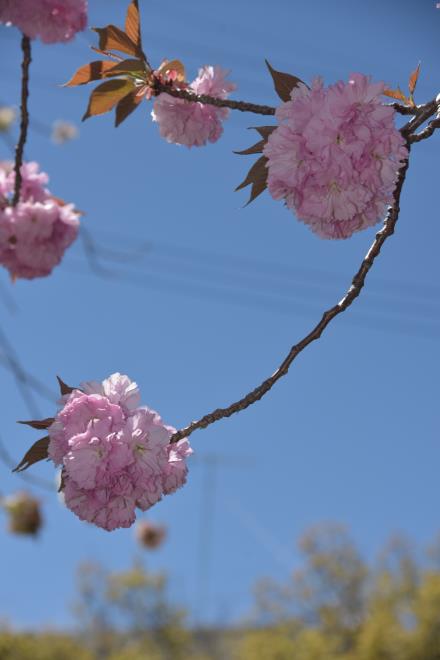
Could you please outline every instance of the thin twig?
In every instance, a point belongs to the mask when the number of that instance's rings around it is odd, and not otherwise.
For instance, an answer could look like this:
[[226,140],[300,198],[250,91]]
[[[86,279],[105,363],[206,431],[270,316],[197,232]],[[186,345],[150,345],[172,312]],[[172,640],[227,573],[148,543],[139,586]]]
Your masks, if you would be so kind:
[[262,398],[280,378],[287,374],[290,366],[297,356],[310,344],[318,339],[333,319],[348,308],[360,294],[365,283],[366,277],[386,240],[394,233],[400,210],[400,198],[403,185],[409,165],[409,152],[414,131],[438,111],[438,101],[434,100],[417,108],[417,113],[401,130],[408,149],[408,157],[399,169],[396,185],[393,196],[393,202],[389,209],[382,229],[378,232],[348,290],[342,299],[335,305],[326,311],[319,322],[303,339],[293,346],[280,366],[274,373],[257,387],[242,398],[225,408],[219,408],[174,433],[170,439],[170,443],[174,443],[192,434],[195,430],[205,428],[211,424],[245,409]]
[[197,102],[205,104],[237,110],[244,112],[249,112],[257,114],[271,116],[275,115],[276,108],[269,106],[250,103],[243,101],[239,101],[228,99],[222,99],[206,95],[198,95],[187,90],[181,90],[173,88],[169,85],[156,81],[155,86],[156,93],[165,93],[176,98],[179,98],[193,102]]
[[417,106],[418,111],[416,115],[406,124],[401,128],[401,133],[405,136],[412,134],[430,118],[434,114],[438,111],[439,103],[436,99],[434,99],[428,103],[421,106]]
[[414,143],[419,142],[430,137],[436,129],[440,128],[440,117],[436,118],[429,123],[425,129],[416,134],[412,134],[409,138],[410,143]]
[[[169,441],[173,443],[188,436],[196,430],[204,428],[215,422],[245,409],[263,397],[281,377],[287,374],[290,366],[296,357],[312,342],[319,339],[322,333],[333,319],[348,308],[359,295],[365,283],[366,277],[387,238],[393,234],[400,208],[399,204],[402,187],[404,182],[409,163],[408,158],[399,170],[397,182],[394,194],[394,201],[389,210],[382,229],[377,233],[374,241],[367,253],[346,294],[338,303],[326,311],[317,325],[299,342],[292,346],[288,354],[278,369],[257,387],[238,401],[225,408],[219,408],[175,433]],[[407,146],[411,148],[408,141]]]
[[15,170],[15,184],[12,205],[16,206],[19,200],[22,181],[21,168],[23,161],[23,157],[24,147],[26,142],[29,123],[28,101],[29,93],[29,69],[31,61],[31,45],[30,38],[23,34],[22,37],[21,46],[23,55],[22,66],[21,106],[20,107],[21,118],[19,139],[16,147],[14,172]]

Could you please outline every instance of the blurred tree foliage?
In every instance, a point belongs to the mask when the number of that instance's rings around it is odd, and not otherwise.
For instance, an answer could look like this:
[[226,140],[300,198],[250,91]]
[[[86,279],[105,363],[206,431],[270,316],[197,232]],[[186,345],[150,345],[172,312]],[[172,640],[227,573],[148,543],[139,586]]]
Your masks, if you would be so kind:
[[177,660],[440,660],[440,538],[429,551],[427,558],[419,556],[407,541],[400,537],[391,539],[373,566],[367,565],[344,528],[337,525],[321,525],[308,531],[299,542],[304,559],[302,566],[282,584],[262,579],[257,586],[254,616],[249,624],[230,630],[190,629],[185,623],[185,613],[171,604],[166,597],[166,576],[150,574],[140,563],[125,572],[111,573],[94,564],[80,566],[78,598],[75,608],[79,623],[79,633],[74,636],[53,633],[21,634],[4,629],[0,633],[0,660]]

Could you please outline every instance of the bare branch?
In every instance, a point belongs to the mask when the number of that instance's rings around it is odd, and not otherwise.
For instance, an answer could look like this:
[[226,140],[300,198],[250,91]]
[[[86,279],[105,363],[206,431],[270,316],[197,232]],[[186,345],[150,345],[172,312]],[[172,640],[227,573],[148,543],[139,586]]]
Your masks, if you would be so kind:
[[429,122],[428,126],[417,134],[412,134],[409,138],[409,142],[414,143],[419,142],[430,137],[436,129],[440,128],[440,117],[438,117],[430,122]]
[[[379,254],[384,243],[394,232],[400,209],[399,205],[401,192],[408,167],[410,161],[406,160],[399,170],[394,196],[394,200],[388,211],[383,228],[377,233],[374,241],[363,260],[359,269],[353,279],[350,287],[342,299],[335,305],[326,311],[317,325],[300,341],[292,346],[288,354],[282,363],[274,373],[257,387],[239,400],[225,408],[219,408],[201,418],[178,431],[171,438],[169,442],[173,443],[188,436],[196,430],[204,428],[219,420],[245,409],[262,398],[280,378],[287,374],[290,366],[297,356],[310,344],[320,338],[323,332],[333,319],[348,308],[359,295],[365,283],[366,277],[376,258]],[[411,147],[407,142],[408,149]]]
[[155,93],[165,93],[176,98],[180,98],[192,102],[197,102],[218,107],[223,107],[244,112],[249,112],[262,115],[275,115],[276,109],[274,107],[227,99],[222,99],[206,95],[197,95],[187,90],[180,90],[173,88],[169,85],[156,81],[155,88]]
[[[287,374],[291,364],[300,353],[310,344],[320,338],[323,332],[334,318],[347,309],[360,294],[365,283],[366,277],[386,240],[394,233],[400,210],[400,198],[403,185],[409,165],[409,152],[411,145],[411,141],[418,141],[412,133],[438,111],[439,102],[435,99],[429,103],[416,107],[417,114],[400,130],[406,141],[408,152],[408,157],[399,169],[396,185],[393,196],[393,202],[389,209],[382,228],[377,234],[352,281],[351,285],[345,295],[337,304],[325,311],[320,321],[305,337],[292,347],[283,362],[273,374],[241,399],[225,408],[219,408],[174,433],[169,442],[174,443],[192,434],[195,430],[205,428],[211,424],[245,409],[262,398],[280,378]],[[438,119],[434,119],[426,129],[431,135],[438,126]],[[435,124],[431,131],[431,124]]]
[[21,44],[23,56],[22,67],[21,107],[20,105],[21,118],[19,139],[16,147],[14,168],[15,172],[15,185],[12,205],[16,206],[19,200],[22,180],[21,171],[23,160],[24,147],[26,142],[29,123],[28,101],[29,93],[29,69],[31,61],[31,45],[30,38],[23,34]]

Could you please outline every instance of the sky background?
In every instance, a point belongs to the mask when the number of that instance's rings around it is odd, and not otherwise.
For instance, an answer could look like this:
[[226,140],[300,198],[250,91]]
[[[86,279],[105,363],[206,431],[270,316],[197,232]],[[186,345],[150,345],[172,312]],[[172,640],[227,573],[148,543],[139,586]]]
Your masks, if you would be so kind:
[[[248,127],[270,123],[263,117],[233,112],[218,144],[190,150],[163,142],[145,104],[116,131],[113,115],[90,119],[80,127],[80,139],[61,146],[52,145],[45,128],[60,118],[80,124],[91,88],[59,88],[79,66],[95,58],[87,46],[96,42],[89,31],[66,46],[34,46],[31,74],[30,112],[33,122],[25,154],[50,174],[50,191],[86,212],[82,222],[99,246],[126,255],[126,262],[100,261],[106,272],[92,271],[80,239],[50,277],[11,284],[6,272],[0,274],[1,342],[7,336],[23,366],[53,392],[56,373],[73,385],[121,371],[139,383],[143,403],[159,411],[166,422],[179,427],[246,394],[276,369],[290,348],[346,290],[374,236],[374,228],[345,241],[322,241],[266,193],[245,209],[248,191],[234,192],[255,158],[233,155],[258,139]],[[413,148],[397,229],[375,264],[360,299],[297,359],[290,371],[263,400],[242,413],[193,434],[188,485],[143,516],[168,525],[168,540],[161,550],[144,556],[146,567],[169,573],[171,598],[191,609],[193,621],[215,624],[234,623],[251,611],[253,584],[264,575],[284,582],[302,560],[295,543],[307,526],[331,519],[346,524],[365,556],[372,560],[392,532],[403,532],[422,546],[440,531],[438,470],[440,453],[438,389],[440,310],[438,255],[440,241],[438,176],[440,133]],[[222,2],[141,0],[144,50],[156,66],[164,57],[184,60],[190,80],[203,64],[221,64],[239,86],[234,98],[277,105],[264,60],[309,82],[318,74],[329,84],[358,71],[403,88],[419,60],[423,63],[415,101],[426,102],[440,92],[440,14],[431,0],[317,0],[313,2],[246,0]],[[51,494],[27,484],[0,464],[0,491],[6,495],[25,487],[41,498],[46,525],[36,541],[7,534],[5,517],[0,511],[0,618],[20,627],[71,626],[77,565],[95,559],[113,571],[128,568],[138,552],[132,529],[108,533],[81,522]],[[48,395],[26,404],[6,363],[0,354],[1,440],[15,460],[39,437],[37,432],[14,423],[31,415],[52,416],[55,409]],[[0,32],[0,103],[18,104],[20,55],[18,30],[2,28]],[[90,25],[123,24],[127,2],[120,0],[90,0]],[[53,466],[39,463],[31,474],[53,480]],[[0,142],[0,158],[10,157],[5,144]]]

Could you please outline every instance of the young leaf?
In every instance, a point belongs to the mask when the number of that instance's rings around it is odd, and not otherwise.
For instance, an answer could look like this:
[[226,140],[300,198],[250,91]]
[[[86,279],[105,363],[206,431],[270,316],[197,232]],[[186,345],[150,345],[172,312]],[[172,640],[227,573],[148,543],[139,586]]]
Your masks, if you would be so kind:
[[45,418],[47,419],[38,420],[18,421],[17,423],[28,425],[35,429],[42,430],[42,429],[46,429],[54,422],[54,418]]
[[262,139],[254,145],[244,150],[238,151],[234,151],[235,154],[240,155],[249,155],[263,152],[263,149],[266,143],[266,139]]
[[91,94],[88,107],[81,121],[83,121],[92,116],[103,114],[111,110],[121,99],[129,94],[134,89],[134,81],[125,79],[115,79],[103,83],[96,88]]
[[269,136],[277,127],[275,126],[261,126],[257,127],[251,127],[255,130],[266,140],[267,140]]
[[49,435],[35,442],[32,446],[26,453],[21,461],[13,471],[14,472],[18,472],[22,471],[26,469],[37,462],[48,458]]
[[99,49],[105,51],[114,50],[135,56],[141,56],[141,49],[134,43],[128,35],[119,28],[113,25],[109,25],[104,28],[92,28],[99,36]]
[[132,0],[128,8],[126,16],[125,27],[125,31],[127,35],[136,46],[140,49],[142,48],[141,42],[140,19],[138,0]]
[[57,376],[58,384],[59,382],[60,392],[62,396],[72,393],[75,389],[79,389],[77,388],[73,388],[69,386],[65,383],[62,380],[59,376]]
[[115,126],[117,127],[137,108],[141,101],[143,97],[138,95],[136,90],[129,94],[119,101],[116,107],[116,113]]
[[273,68],[267,60],[265,60],[267,66],[272,77],[274,84],[275,90],[279,97],[285,102],[290,101],[290,94],[293,89],[301,83],[304,84],[302,80],[290,74],[277,71]]
[[246,205],[246,206],[250,203],[266,189],[268,172],[266,165],[268,159],[264,155],[255,162],[249,171],[245,179],[235,190],[237,191],[249,185],[252,185],[250,197]]
[[389,89],[385,89],[383,93],[386,96],[401,101],[405,104],[409,104],[409,100],[403,93],[400,89],[401,88],[397,88],[396,90]]
[[76,86],[86,84],[92,81],[99,80],[103,77],[106,72],[115,66],[115,62],[110,60],[104,61],[100,60],[98,61],[94,61],[79,68],[68,82],[67,82],[62,86]]
[[420,71],[420,65],[421,67],[420,61],[416,68],[411,74],[409,80],[409,91],[411,96],[413,96],[417,83]]
[[106,73],[105,77],[109,77],[119,75],[126,73],[134,74],[138,77],[145,78],[146,69],[144,62],[138,59],[126,59],[116,64],[112,63],[113,66]]

